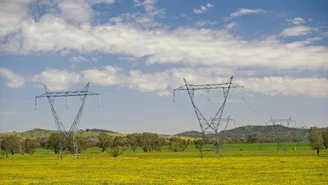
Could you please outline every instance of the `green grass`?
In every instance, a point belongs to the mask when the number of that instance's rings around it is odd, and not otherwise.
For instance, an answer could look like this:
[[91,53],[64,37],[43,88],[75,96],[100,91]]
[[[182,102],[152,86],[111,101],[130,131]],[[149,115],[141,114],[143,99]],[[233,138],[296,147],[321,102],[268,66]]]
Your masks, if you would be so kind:
[[[280,145],[286,146],[286,150],[281,149],[277,152],[277,143],[267,143],[261,144],[257,143],[251,144],[226,144],[223,152],[222,153],[223,157],[239,157],[262,156],[266,157],[289,156],[293,156],[297,157],[304,156],[316,156],[316,151],[311,149],[310,145],[306,141],[301,143],[283,143]],[[143,152],[142,148],[137,148],[136,153],[131,150],[126,150],[121,157],[127,157],[150,158],[197,158],[199,155],[199,150],[193,145],[189,145],[187,150],[183,152],[172,152],[168,145],[164,145],[161,152],[156,151],[154,152]],[[80,154],[80,158],[101,158],[110,156],[109,152],[101,153],[100,149],[96,147],[92,147],[85,151]],[[33,156],[29,157],[36,158],[47,158],[52,159],[57,158],[53,151],[41,148],[38,148]],[[218,156],[213,152],[208,152],[205,156],[205,158],[215,158]],[[320,153],[320,157],[328,158],[328,150],[322,150]],[[19,158],[17,154],[13,156],[9,155],[9,158]],[[66,157],[73,158],[73,154],[67,154]],[[4,155],[0,155],[0,159],[4,159]],[[213,148],[212,145],[208,145],[207,148]],[[296,151],[292,149],[296,146]],[[23,156],[23,158],[28,156],[27,154]]]

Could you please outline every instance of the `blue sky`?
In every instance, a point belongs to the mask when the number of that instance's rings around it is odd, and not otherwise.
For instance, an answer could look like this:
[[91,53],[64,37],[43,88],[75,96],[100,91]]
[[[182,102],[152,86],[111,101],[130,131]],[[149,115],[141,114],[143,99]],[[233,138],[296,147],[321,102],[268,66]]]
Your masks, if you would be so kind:
[[[4,132],[23,131],[35,128],[56,129],[46,98],[39,101],[38,110],[34,110],[34,96],[44,93],[43,84],[53,91],[81,90],[87,82],[91,82],[90,91],[101,93],[100,107],[97,107],[97,97],[88,97],[79,128],[101,128],[125,133],[142,132],[152,132],[172,134],[188,130],[200,130],[191,105],[186,92],[177,93],[177,104],[172,102],[172,90],[184,84],[182,79],[186,78],[191,84],[218,83],[226,82],[233,74],[235,83],[245,86],[244,92],[239,89],[232,89],[223,116],[230,115],[235,121],[229,128],[247,125],[264,125],[270,117],[282,119],[292,117],[297,123],[296,127],[328,127],[328,24],[327,1],[220,1],[114,0],[33,0],[2,0],[0,6],[0,130]],[[207,100],[207,92],[198,92],[195,97],[198,106],[208,118],[214,115],[222,100],[222,91],[211,91],[209,95],[211,102]],[[79,107],[79,100],[73,97],[68,99],[68,108],[65,108],[65,99],[56,99],[56,108],[64,124],[68,128],[73,120]],[[242,100],[243,95],[250,107]]]

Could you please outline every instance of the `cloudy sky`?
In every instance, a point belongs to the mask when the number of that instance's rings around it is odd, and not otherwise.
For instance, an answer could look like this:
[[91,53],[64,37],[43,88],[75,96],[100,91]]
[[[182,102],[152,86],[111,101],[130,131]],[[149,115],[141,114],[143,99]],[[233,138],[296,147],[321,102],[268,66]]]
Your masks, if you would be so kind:
[[[231,89],[224,113],[224,117],[229,115],[236,121],[228,126],[231,128],[246,125],[264,125],[269,118],[280,119],[291,118],[296,121],[296,127],[328,126],[328,2],[324,0],[311,1],[307,0],[283,1],[242,1],[148,0],[0,0],[0,131],[5,132],[26,130],[35,128],[56,129],[46,98],[39,100],[37,110],[34,109],[34,96],[44,93],[43,83],[52,91],[80,90],[90,81],[90,91],[100,93],[100,107],[97,106],[97,97],[88,97],[81,122],[80,128],[100,128],[127,133],[151,131],[152,132],[172,134],[188,130],[200,130],[187,93],[183,91],[176,94],[176,104],[172,100],[172,90],[184,84],[183,77],[191,84],[224,83],[233,75],[234,83],[245,86],[245,90]],[[195,100],[201,111],[209,118],[214,115],[223,98],[220,89],[207,92],[200,91],[196,93]],[[75,116],[80,104],[78,97],[69,97],[67,109],[65,99],[56,99],[56,108],[65,127],[69,127]]]

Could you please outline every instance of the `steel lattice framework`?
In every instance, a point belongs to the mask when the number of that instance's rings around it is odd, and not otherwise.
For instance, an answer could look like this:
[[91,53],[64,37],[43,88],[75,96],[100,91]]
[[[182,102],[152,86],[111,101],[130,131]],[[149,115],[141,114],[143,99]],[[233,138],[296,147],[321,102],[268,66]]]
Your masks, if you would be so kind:
[[[214,150],[210,150],[204,149],[204,143],[206,138],[206,134],[208,130],[210,130],[214,131],[216,139],[216,150],[217,154],[221,157],[222,156],[221,151],[220,139],[219,134],[219,127],[223,121],[227,121],[226,122],[225,130],[228,125],[230,119],[230,115],[228,118],[223,118],[222,116],[227,99],[229,92],[231,88],[243,88],[243,86],[237,85],[232,83],[233,77],[233,75],[226,83],[216,84],[207,84],[195,85],[188,83],[186,79],[183,79],[185,84],[185,85],[178,88],[174,89],[173,94],[173,100],[175,103],[175,92],[178,91],[182,91],[186,90],[188,93],[193,107],[201,129],[203,138],[202,141],[200,145],[200,156],[201,158],[207,153]],[[196,105],[194,99],[194,91],[197,90],[212,90],[215,89],[221,89],[223,90],[223,94],[224,100],[222,104],[214,116],[213,118],[207,119],[204,116]]]
[[296,126],[296,121],[291,119],[291,115],[288,119],[274,119],[271,117],[270,116],[270,120],[265,123],[269,124],[267,123],[272,123],[275,127],[275,125],[279,125],[280,127],[274,131],[277,137],[277,151],[279,151],[282,146],[281,145],[281,134],[279,133],[279,129],[282,128],[283,123],[284,124],[286,124],[288,128],[289,127],[291,123],[295,126]]
[[[56,92],[51,92],[46,85],[44,85],[46,93],[40,95],[35,97],[35,110],[37,107],[37,99],[42,98],[47,98],[49,103],[50,108],[55,121],[56,126],[61,135],[61,139],[59,143],[59,157],[61,158],[63,157],[62,152],[62,150],[68,147],[71,143],[72,141],[73,146],[73,150],[75,157],[76,158],[77,158],[78,152],[78,147],[77,142],[75,136],[75,134],[78,129],[85,103],[86,99],[87,96],[96,95],[99,97],[99,94],[97,93],[92,92],[88,91],[90,83],[89,83],[81,90],[83,91],[78,91]],[[66,130],[56,111],[54,106],[55,100],[56,98],[61,97],[66,97],[66,107],[67,105],[67,97],[71,97],[69,96],[79,96],[81,101],[81,105],[75,118],[69,130]]]

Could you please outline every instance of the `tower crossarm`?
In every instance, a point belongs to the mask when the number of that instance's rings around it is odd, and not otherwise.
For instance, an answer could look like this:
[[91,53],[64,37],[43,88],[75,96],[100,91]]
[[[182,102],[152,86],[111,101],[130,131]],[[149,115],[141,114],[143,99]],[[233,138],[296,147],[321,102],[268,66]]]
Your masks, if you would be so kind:
[[88,91],[68,91],[66,92],[47,92],[38,96],[34,97],[36,98],[40,98],[55,97],[61,97],[78,96],[86,96],[95,95],[99,95],[99,93],[96,93]]
[[296,121],[291,119],[291,117],[290,117],[287,119],[274,119],[270,117],[270,120],[265,123],[269,124],[267,123],[273,123],[271,124],[276,125],[278,123],[282,124],[284,123],[288,124],[287,125],[288,128],[291,122],[293,124],[296,125]]
[[[195,85],[189,84],[189,88],[192,90],[205,90],[216,89],[225,88],[229,88],[229,83],[223,83],[221,84],[209,84]],[[244,88],[243,86],[235,84],[231,84],[230,87],[231,88]],[[178,88],[174,89],[174,91],[183,90],[187,90],[186,86],[185,85]]]

